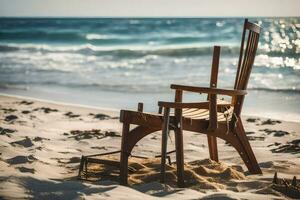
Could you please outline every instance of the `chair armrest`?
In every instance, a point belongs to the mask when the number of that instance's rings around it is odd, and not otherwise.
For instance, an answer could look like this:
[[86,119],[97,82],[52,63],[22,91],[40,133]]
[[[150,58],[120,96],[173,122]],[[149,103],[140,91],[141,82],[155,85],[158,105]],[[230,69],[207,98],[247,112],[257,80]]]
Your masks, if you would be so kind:
[[231,96],[242,96],[247,94],[247,91],[245,90],[239,90],[221,89],[217,88],[201,87],[190,86],[180,85],[171,84],[171,89],[181,90],[186,91],[199,93],[216,94]]
[[206,107],[208,106],[207,102],[195,103],[190,103],[174,102],[169,102],[159,101],[158,104],[158,106],[162,107],[171,108],[181,108],[179,109],[186,108],[199,108]]
[[[159,101],[158,104],[158,106],[162,107],[173,108],[181,109],[186,108],[194,108],[205,109],[209,109],[209,105],[210,103],[209,101],[201,102],[190,103],[174,102],[169,102]],[[224,107],[231,106],[231,103],[223,103],[221,104],[217,104],[217,107],[220,108]]]

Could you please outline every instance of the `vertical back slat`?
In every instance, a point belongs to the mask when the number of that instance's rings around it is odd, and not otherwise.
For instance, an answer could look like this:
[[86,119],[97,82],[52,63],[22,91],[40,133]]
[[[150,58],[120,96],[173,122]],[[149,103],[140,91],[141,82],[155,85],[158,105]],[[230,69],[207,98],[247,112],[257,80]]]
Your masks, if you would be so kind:
[[239,77],[241,65],[243,56],[244,44],[245,37],[246,31],[246,26],[248,22],[248,19],[245,19],[244,24],[241,43],[240,50],[240,52],[237,71],[235,82],[234,88],[236,89],[237,87]]
[[252,71],[252,67],[254,63],[256,51],[257,51],[258,43],[258,36],[259,38],[258,34],[254,33],[252,34],[254,35],[253,38],[254,36],[253,48],[251,52],[252,56],[251,54],[251,59],[248,65],[247,76],[245,77],[245,81],[243,85],[243,88],[246,89],[249,79],[251,71]]
[[243,79],[245,72],[245,66],[247,62],[248,58],[249,47],[251,36],[251,32],[249,32],[248,35],[246,47],[245,52],[243,56],[243,60],[240,68],[240,72],[237,85],[237,89],[241,89],[241,85],[243,81]]
[[252,67],[255,55],[255,52],[254,52],[256,44],[256,37],[254,32],[252,32],[251,43],[251,48],[249,48],[248,57],[249,57],[247,63],[247,65],[245,67],[245,78],[244,76],[243,81],[241,87],[242,89],[246,89],[248,81]]
[[240,85],[239,88],[242,89],[246,89],[245,86],[245,82],[248,76],[249,68],[251,68],[251,66],[249,65],[251,62],[252,56],[251,51],[252,53],[252,49],[254,45],[254,37],[253,32],[249,32],[249,37],[248,42],[249,40],[249,45],[247,51],[246,53],[245,51],[246,57],[245,55],[246,59],[245,57],[245,63],[243,67],[244,71],[243,76],[241,79]]

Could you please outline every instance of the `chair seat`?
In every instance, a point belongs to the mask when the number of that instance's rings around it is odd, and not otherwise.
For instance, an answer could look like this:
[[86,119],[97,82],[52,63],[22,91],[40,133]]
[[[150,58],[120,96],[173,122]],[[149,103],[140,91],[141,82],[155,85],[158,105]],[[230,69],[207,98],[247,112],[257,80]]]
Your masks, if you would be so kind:
[[[182,114],[182,115],[184,118],[188,118],[200,120],[209,120],[209,111],[208,109],[190,108],[184,108]],[[229,121],[231,120],[234,108],[235,107],[231,106],[229,107],[224,109],[224,112],[217,112],[217,119],[219,122],[224,121]],[[217,102],[217,104],[230,104],[230,102],[218,99]],[[172,115],[174,115],[174,113],[169,114]]]

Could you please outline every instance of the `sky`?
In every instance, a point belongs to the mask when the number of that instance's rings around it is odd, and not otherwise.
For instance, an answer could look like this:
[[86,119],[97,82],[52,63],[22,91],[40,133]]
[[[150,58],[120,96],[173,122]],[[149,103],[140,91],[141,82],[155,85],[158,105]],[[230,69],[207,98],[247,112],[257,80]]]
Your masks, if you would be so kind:
[[0,16],[9,17],[9,16],[24,17],[237,17],[235,16],[244,17],[252,17],[283,16],[300,16],[300,0],[0,0]]

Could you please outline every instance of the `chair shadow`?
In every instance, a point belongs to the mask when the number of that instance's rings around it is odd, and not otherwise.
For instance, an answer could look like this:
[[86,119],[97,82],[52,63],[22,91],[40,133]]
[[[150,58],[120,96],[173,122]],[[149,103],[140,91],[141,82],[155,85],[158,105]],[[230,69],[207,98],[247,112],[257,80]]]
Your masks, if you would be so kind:
[[23,187],[30,199],[58,200],[63,199],[79,199],[85,195],[89,195],[103,193],[115,189],[119,185],[110,185],[114,183],[94,184],[96,183],[90,184],[86,183],[76,180],[43,180],[27,176],[29,177],[0,177],[0,180],[6,180],[4,179],[14,180]]

